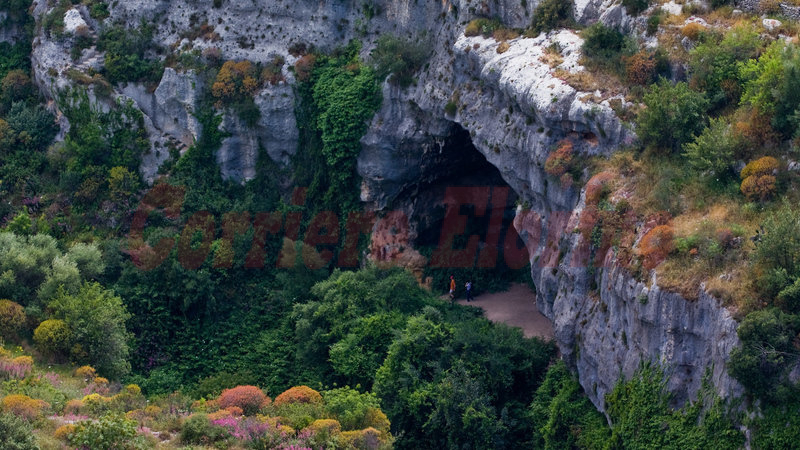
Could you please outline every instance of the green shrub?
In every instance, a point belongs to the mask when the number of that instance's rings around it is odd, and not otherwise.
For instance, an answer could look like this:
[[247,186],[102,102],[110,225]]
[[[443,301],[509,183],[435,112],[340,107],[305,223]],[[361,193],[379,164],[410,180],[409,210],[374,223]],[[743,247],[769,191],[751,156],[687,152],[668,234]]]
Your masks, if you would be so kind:
[[664,16],[664,12],[659,8],[650,15],[647,20],[647,25],[646,30],[647,34],[652,36],[657,32],[662,20]]
[[572,2],[560,0],[543,0],[537,7],[534,12],[530,30],[537,34],[543,32],[547,32],[556,28],[563,27],[569,27],[572,23]]
[[381,429],[374,423],[369,423],[370,411],[381,407],[378,399],[374,394],[368,393],[362,394],[355,390],[346,387],[322,392],[326,411],[339,421],[343,430],[358,430],[370,427]]
[[37,444],[34,436],[32,427],[24,420],[12,414],[0,413],[0,448],[7,450],[40,450]]
[[691,77],[691,85],[694,89],[705,92],[713,108],[719,108],[738,101],[742,91],[742,80],[739,69],[739,65],[757,56],[763,44],[756,29],[751,26],[742,25],[735,27],[726,33],[721,40],[712,37],[704,40],[690,51],[689,65]]
[[193,414],[185,421],[181,430],[180,435],[181,442],[188,444],[203,444],[207,445],[227,438],[227,433],[223,428],[212,425],[209,420],[207,415],[203,414]]
[[21,147],[31,151],[40,151],[45,149],[52,141],[58,130],[54,116],[41,105],[32,106],[25,102],[14,102],[5,119],[8,124],[16,134],[17,140]]
[[670,449],[703,448],[738,449],[744,444],[744,436],[735,427],[709,382],[705,379],[697,400],[676,411],[670,407],[670,395],[666,388],[666,378],[663,370],[645,363],[630,380],[620,382],[605,398],[608,416],[611,422],[612,436],[603,448],[628,448],[635,449],[658,448]]
[[780,404],[774,405],[768,405],[762,409],[762,415],[755,416],[748,424],[753,436],[751,443],[752,448],[759,449],[769,449],[792,448],[800,441],[800,399],[799,386],[794,386],[781,400]]
[[649,5],[649,0],[622,0],[622,3],[629,15],[637,15],[646,9]]
[[681,82],[673,85],[668,80],[663,80],[656,84],[652,85],[644,97],[645,108],[638,114],[636,122],[638,136],[645,145],[653,147],[675,151],[692,140],[704,129],[707,118],[706,113],[708,102],[704,95],[691,90],[686,83]]
[[430,47],[425,39],[408,40],[389,34],[384,34],[379,37],[376,43],[376,47],[371,54],[372,63],[377,77],[382,80],[388,75],[392,75],[389,81],[404,87],[412,84],[414,75],[423,65],[428,58],[430,51]]
[[782,40],[778,40],[768,47],[765,53],[757,60],[753,59],[740,66],[740,76],[745,82],[745,88],[741,100],[750,104],[758,111],[770,117],[772,126],[786,138],[790,138],[797,135],[800,122],[800,114],[797,106],[800,102],[800,49],[792,44],[787,44]]
[[636,50],[636,45],[634,41],[615,29],[606,26],[599,22],[582,31],[581,35],[584,40],[582,47],[583,54],[591,63],[601,67],[612,69],[618,71],[620,70],[620,58],[625,55],[632,55]]
[[38,350],[47,355],[57,356],[66,354],[71,347],[71,333],[68,327],[64,321],[55,319],[50,319],[41,323],[34,332],[34,341]]
[[707,172],[713,177],[729,175],[735,161],[734,156],[739,143],[731,132],[731,127],[723,118],[719,119],[711,119],[710,124],[694,141],[684,145],[684,155],[691,167],[701,173]]
[[104,29],[99,38],[97,45],[98,51],[105,51],[105,74],[109,82],[114,83],[143,81],[156,82],[160,79],[163,72],[163,66],[159,60],[151,57],[150,53],[156,50],[152,40],[154,31],[154,26],[143,24],[140,28],[129,29],[119,26],[112,26]]
[[728,366],[729,371],[751,394],[769,401],[781,402],[780,396],[775,395],[779,392],[777,388],[786,381],[787,376],[798,356],[798,352],[793,342],[800,329],[800,317],[782,312],[775,307],[749,313],[741,322],[737,331],[743,345],[732,350]]
[[555,449],[560,448],[602,448],[610,433],[604,418],[584,394],[581,386],[567,368],[563,361],[559,361],[548,369],[545,379],[537,390],[529,411],[529,415],[533,425],[533,448]]
[[6,299],[0,299],[0,338],[11,339],[16,337],[26,326],[26,316],[23,307],[16,303]]
[[755,242],[756,248],[752,258],[766,276],[758,282],[760,288],[767,298],[774,297],[783,289],[800,277],[800,215],[799,211],[785,202],[776,212],[766,217],[762,225],[763,232],[759,233]]
[[96,421],[85,421],[78,423],[74,432],[70,437],[70,443],[81,448],[86,448],[94,450],[137,450],[146,448],[143,437],[137,435],[137,423],[122,416],[110,414],[103,417]]
[[61,290],[49,305],[57,317],[63,319],[72,332],[75,345],[72,349],[73,356],[78,362],[91,364],[103,375],[114,378],[124,376],[130,369],[127,359],[129,351],[127,343],[129,336],[124,323],[129,317],[122,300],[111,291],[103,289],[98,283],[86,283],[73,295]]
[[495,19],[477,18],[469,22],[466,27],[464,32],[465,36],[469,37],[481,35],[485,37],[489,37],[497,30],[503,27],[502,23]]

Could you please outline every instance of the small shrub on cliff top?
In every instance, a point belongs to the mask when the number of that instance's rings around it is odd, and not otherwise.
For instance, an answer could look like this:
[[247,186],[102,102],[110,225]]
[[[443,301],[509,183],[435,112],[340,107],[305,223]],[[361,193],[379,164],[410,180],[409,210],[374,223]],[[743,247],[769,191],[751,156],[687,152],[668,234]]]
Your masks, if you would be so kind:
[[498,21],[484,18],[478,18],[469,22],[464,32],[465,36],[469,37],[481,35],[485,37],[489,37],[498,29],[502,28],[502,24]]
[[319,392],[307,386],[303,385],[290,388],[276,397],[274,401],[274,405],[279,406],[284,404],[299,403],[311,403],[318,404],[322,402],[322,397]]
[[645,10],[649,5],[649,0],[622,0],[622,3],[629,15],[637,15],[641,12]]
[[270,399],[257,386],[239,386],[234,388],[224,390],[221,394],[218,400],[220,407],[224,409],[231,406],[241,407],[245,414],[252,415],[256,413],[263,407],[270,403]]
[[706,30],[706,27],[696,22],[692,22],[687,24],[681,28],[681,34],[686,37],[696,42]]
[[372,64],[378,78],[382,79],[391,74],[389,81],[400,86],[409,86],[413,81],[413,74],[419,70],[427,59],[430,52],[430,48],[426,41],[421,39],[409,40],[400,38],[390,34],[384,34],[378,38],[375,49],[371,53]]
[[659,225],[647,232],[642,238],[639,245],[639,252],[643,259],[643,267],[648,270],[652,269],[664,260],[674,248],[674,235],[672,227],[668,225]]
[[572,2],[560,0],[543,0],[537,7],[534,13],[531,24],[531,31],[537,34],[543,32],[547,32],[556,28],[569,26],[572,22]]

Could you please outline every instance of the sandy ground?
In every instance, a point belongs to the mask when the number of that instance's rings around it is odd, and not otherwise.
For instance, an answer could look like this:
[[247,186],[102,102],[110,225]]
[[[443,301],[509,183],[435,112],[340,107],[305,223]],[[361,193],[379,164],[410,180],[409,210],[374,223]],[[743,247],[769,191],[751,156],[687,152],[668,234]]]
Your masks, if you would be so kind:
[[[484,294],[476,297],[473,301],[469,302],[462,298],[456,301],[460,304],[479,307],[483,309],[486,317],[491,321],[504,323],[510,326],[521,328],[526,338],[535,336],[547,339],[553,339],[553,330],[551,322],[537,310],[535,302],[535,294],[526,284],[513,284],[508,291]],[[459,294],[463,296],[463,288]]]

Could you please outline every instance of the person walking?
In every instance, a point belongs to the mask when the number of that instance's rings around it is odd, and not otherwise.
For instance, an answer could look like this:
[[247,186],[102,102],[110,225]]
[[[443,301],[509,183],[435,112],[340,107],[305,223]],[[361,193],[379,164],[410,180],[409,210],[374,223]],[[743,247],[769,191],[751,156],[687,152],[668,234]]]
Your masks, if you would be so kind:
[[455,299],[455,295],[456,283],[453,275],[451,275],[450,278],[450,286],[449,293],[451,300],[451,304]]
[[473,300],[472,291],[473,286],[470,280],[469,279],[465,285],[466,295],[466,301],[469,302]]

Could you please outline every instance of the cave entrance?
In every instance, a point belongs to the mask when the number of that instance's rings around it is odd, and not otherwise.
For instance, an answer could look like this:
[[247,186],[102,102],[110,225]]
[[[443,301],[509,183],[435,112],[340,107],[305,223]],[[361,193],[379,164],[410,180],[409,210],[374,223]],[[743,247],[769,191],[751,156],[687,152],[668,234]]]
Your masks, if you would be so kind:
[[450,275],[454,275],[460,289],[468,279],[474,283],[475,293],[504,290],[513,282],[530,282],[529,256],[526,247],[513,226],[519,196],[505,181],[496,167],[489,163],[473,144],[468,131],[454,124],[454,131],[444,143],[437,158],[442,158],[426,175],[423,182],[404,191],[397,198],[400,202],[413,205],[409,217],[413,232],[412,244],[428,261],[423,276],[435,292],[447,292]]

